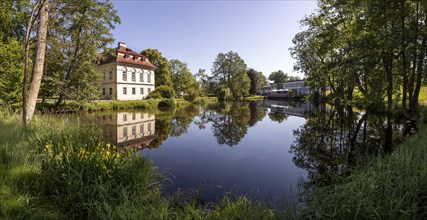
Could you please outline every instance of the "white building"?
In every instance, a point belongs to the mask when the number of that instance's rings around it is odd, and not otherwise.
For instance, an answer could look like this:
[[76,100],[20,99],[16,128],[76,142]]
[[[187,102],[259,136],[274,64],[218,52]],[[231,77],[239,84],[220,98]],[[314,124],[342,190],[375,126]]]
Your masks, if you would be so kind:
[[98,71],[102,72],[104,76],[100,89],[102,99],[131,100],[140,100],[145,98],[149,93],[155,89],[155,82],[154,71],[157,67],[152,64],[147,57],[140,54],[126,47],[126,43],[119,42],[118,47],[114,49],[114,54],[104,55],[99,66],[97,67]]
[[305,85],[305,81],[303,80],[298,80],[296,81],[287,81],[289,82],[271,84],[270,86],[265,86],[260,88],[260,95],[263,95],[269,97],[286,97],[300,95],[308,95],[312,94],[310,88]]

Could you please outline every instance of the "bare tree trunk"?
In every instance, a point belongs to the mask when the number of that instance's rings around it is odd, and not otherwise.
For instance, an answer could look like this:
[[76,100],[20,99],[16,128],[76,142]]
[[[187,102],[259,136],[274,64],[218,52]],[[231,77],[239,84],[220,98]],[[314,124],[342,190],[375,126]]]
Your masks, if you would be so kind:
[[39,21],[37,35],[37,42],[34,59],[33,69],[31,77],[31,81],[29,85],[28,92],[28,98],[25,107],[26,111],[24,116],[24,123],[30,121],[34,115],[38,94],[40,88],[43,72],[46,50],[46,41],[48,24],[49,8],[49,0],[44,0],[42,3],[39,17]]
[[22,110],[23,122],[24,126],[26,123],[26,119],[27,111],[26,107],[27,97],[27,87],[28,67],[28,59],[30,48],[30,34],[35,20],[34,17],[36,10],[38,7],[41,1],[37,1],[34,5],[31,12],[26,28],[25,42],[24,57],[23,82],[22,80]]

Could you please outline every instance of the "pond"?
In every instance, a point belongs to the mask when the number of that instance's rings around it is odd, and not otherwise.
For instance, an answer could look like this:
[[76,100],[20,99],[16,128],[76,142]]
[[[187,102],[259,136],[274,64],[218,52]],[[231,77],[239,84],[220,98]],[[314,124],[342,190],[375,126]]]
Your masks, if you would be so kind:
[[169,177],[169,181],[165,181],[165,192],[172,195],[178,191],[185,196],[194,197],[198,196],[203,202],[217,201],[226,194],[245,195],[255,200],[267,200],[277,203],[296,203],[301,183],[331,184],[337,176],[346,175],[349,168],[361,162],[363,157],[371,153],[389,152],[400,140],[406,128],[390,118],[374,115],[344,107],[337,107],[326,105],[314,105],[310,103],[289,103],[282,101],[264,101],[239,102],[199,106],[189,106],[180,110],[150,111],[132,111],[88,113],[77,117],[82,121],[100,126],[106,138],[123,149],[136,148],[140,155],[148,157],[160,171]]

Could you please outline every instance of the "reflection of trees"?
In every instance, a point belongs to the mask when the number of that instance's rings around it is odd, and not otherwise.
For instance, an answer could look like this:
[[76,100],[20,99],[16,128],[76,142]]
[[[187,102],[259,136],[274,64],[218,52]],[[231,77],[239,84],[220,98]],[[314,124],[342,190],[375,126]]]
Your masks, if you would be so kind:
[[250,119],[250,110],[248,102],[234,102],[232,103],[224,103],[218,106],[221,109],[217,109],[216,114],[211,114],[209,120],[212,124],[212,128],[213,134],[216,137],[218,144],[232,146],[237,145],[246,134],[247,132],[247,126]]
[[398,125],[394,125],[389,118],[384,117],[367,113],[354,113],[351,107],[332,107],[329,112],[320,112],[316,114],[308,114],[306,124],[294,132],[295,140],[291,147],[290,152],[294,154],[293,160],[296,165],[307,170],[309,174],[309,180],[319,185],[328,184],[336,180],[336,178],[346,174],[349,168],[363,161],[364,156],[371,153],[386,152],[391,148],[392,143],[395,143],[400,138]]
[[156,148],[160,146],[169,136],[177,137],[187,132],[187,130],[193,119],[198,113],[199,109],[195,106],[190,105],[184,108],[177,110],[162,111],[156,114],[156,132],[157,138],[150,144],[150,148]]
[[265,116],[267,111],[267,109],[261,107],[261,103],[257,101],[251,101],[250,103],[249,101],[250,114],[250,118],[248,122],[249,127],[250,127],[254,126],[257,122],[262,120]]
[[252,126],[256,123],[264,118],[266,113],[266,110],[260,106],[259,102],[224,102],[212,107],[208,110],[203,110],[195,122],[199,127],[200,129],[204,129],[207,123],[212,123],[212,131],[217,140],[218,144],[232,146],[237,145],[243,138],[247,134],[248,126]]
[[281,112],[272,111],[268,113],[269,119],[270,117],[270,120],[280,123],[287,119],[288,118],[288,114]]

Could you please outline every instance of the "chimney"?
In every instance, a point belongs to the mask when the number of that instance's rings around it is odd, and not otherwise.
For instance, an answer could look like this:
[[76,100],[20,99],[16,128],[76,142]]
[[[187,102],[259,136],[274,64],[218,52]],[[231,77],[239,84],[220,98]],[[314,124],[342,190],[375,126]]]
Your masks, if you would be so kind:
[[125,47],[126,49],[126,43],[124,42],[119,42],[118,45],[120,47]]

